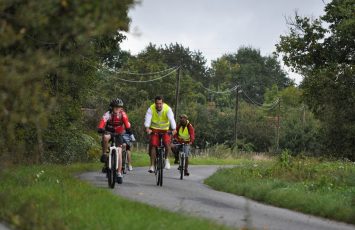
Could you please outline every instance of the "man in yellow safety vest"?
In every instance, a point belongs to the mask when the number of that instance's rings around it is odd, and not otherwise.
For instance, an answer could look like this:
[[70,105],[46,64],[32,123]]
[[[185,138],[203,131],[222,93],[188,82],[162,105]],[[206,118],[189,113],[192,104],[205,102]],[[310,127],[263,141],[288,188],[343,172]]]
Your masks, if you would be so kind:
[[162,138],[166,151],[165,169],[170,169],[170,163],[168,157],[171,152],[171,148],[170,144],[171,142],[171,138],[168,132],[170,127],[174,136],[176,133],[176,123],[174,119],[174,115],[172,110],[167,104],[163,102],[163,98],[160,96],[155,96],[155,103],[150,106],[146,112],[144,125],[148,134],[150,134],[150,146],[149,144],[150,152],[149,150],[150,156],[150,163],[149,172],[152,173],[154,172],[154,164],[156,157],[156,148],[159,144],[159,134],[163,134]]

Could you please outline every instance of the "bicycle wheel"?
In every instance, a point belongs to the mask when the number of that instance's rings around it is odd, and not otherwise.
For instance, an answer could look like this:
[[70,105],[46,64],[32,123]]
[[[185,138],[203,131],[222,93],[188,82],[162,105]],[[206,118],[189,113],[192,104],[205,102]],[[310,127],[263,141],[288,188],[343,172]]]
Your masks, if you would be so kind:
[[158,173],[159,169],[159,162],[158,164],[159,160],[159,156],[157,152],[157,155],[155,159],[154,167],[154,171],[156,179],[156,184],[159,185],[160,181],[159,175],[161,174]]
[[180,163],[179,167],[180,171],[180,178],[182,181],[184,173],[185,161],[184,153],[180,153]]
[[162,186],[163,184],[163,170],[165,166],[164,165],[164,150],[160,150],[159,165],[159,185]]
[[122,152],[122,173],[125,174],[127,173],[128,169],[127,154],[127,152],[128,151],[124,150]]
[[115,186],[115,181],[117,176],[116,165],[116,152],[114,149],[111,153],[111,166],[109,170],[108,168],[108,184],[110,188],[114,188]]

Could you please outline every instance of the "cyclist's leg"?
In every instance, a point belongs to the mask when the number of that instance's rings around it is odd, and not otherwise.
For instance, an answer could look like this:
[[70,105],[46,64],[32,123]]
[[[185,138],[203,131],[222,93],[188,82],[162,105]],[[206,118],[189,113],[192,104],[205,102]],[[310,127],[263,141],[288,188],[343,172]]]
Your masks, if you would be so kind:
[[163,136],[163,141],[166,151],[166,159],[173,154],[170,153],[172,152],[171,143],[171,138],[169,134],[167,133],[166,132]]
[[130,171],[132,167],[131,162],[131,145],[127,143],[126,148],[127,155],[127,159],[129,167],[129,169]]
[[190,149],[190,145],[185,145],[183,151],[184,151],[186,155],[184,156],[186,156],[185,161],[185,173],[184,171],[185,176],[189,176],[190,172],[189,174],[188,168],[189,162]]
[[153,172],[154,170],[154,165],[156,157],[156,147],[158,146],[159,140],[159,136],[155,134],[151,134],[150,137],[150,146],[149,144],[150,152],[150,165],[149,172]]
[[178,149],[179,150],[177,146],[173,143],[171,143],[171,149],[174,155],[174,164],[179,164],[179,153]]
[[167,133],[165,133],[162,138],[163,138],[163,142],[165,147],[166,152],[165,155],[166,162],[165,160],[165,167],[166,169],[170,169],[170,165],[169,158],[167,157],[171,156],[171,151],[172,153],[171,146],[171,138],[169,134]]
[[108,144],[111,138],[112,137],[108,134],[103,134],[102,137],[102,155],[106,155],[107,149],[108,151],[108,145],[110,144]]
[[111,138],[111,136],[106,134],[103,134],[102,137],[102,153],[100,161],[103,163],[104,163],[104,165],[101,172],[106,173],[107,169],[107,161],[108,157],[106,153],[109,144],[108,144]]
[[122,172],[122,146],[119,146],[118,149],[118,163],[117,178],[117,182],[118,184],[122,184],[123,179]]

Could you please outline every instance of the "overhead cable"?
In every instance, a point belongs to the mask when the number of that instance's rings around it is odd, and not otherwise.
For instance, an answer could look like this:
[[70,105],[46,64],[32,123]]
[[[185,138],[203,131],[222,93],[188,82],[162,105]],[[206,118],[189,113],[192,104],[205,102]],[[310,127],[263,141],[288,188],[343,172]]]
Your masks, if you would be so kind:
[[[126,82],[135,83],[145,83],[154,81],[159,80],[166,77],[170,76],[172,73],[176,72],[178,68],[174,67],[176,68],[174,69],[168,73],[162,76],[157,77],[157,78],[146,80],[136,80],[126,79],[118,77],[117,78],[117,74],[115,74],[115,78],[122,81]],[[87,64],[96,69],[99,71],[111,72],[105,68],[100,68],[91,64],[87,61],[86,60]]]
[[201,86],[201,87],[210,92],[218,94],[225,94],[230,93],[234,91],[238,88],[238,85],[236,85],[233,87],[224,91],[215,91],[207,88],[202,85]]

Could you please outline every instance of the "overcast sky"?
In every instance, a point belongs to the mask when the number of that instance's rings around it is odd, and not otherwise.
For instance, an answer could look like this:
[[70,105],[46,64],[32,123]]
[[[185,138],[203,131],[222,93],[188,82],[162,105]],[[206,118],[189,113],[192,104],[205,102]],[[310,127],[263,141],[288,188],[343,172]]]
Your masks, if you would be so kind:
[[[173,43],[179,43],[193,51],[201,51],[204,57],[210,62],[220,57],[226,53],[235,53],[240,46],[252,46],[253,48],[260,49],[261,55],[270,55],[275,49],[275,45],[279,40],[280,35],[287,33],[288,29],[284,18],[294,15],[296,9],[300,15],[317,17],[324,14],[324,4],[322,0],[142,0],[142,3],[130,10],[129,14],[132,20],[127,40],[122,43],[121,47],[125,50],[129,50],[132,54],[136,54],[143,50],[150,42],[157,45],[161,45]],[[301,77],[294,74],[289,75],[295,79],[297,84],[301,81]]]

